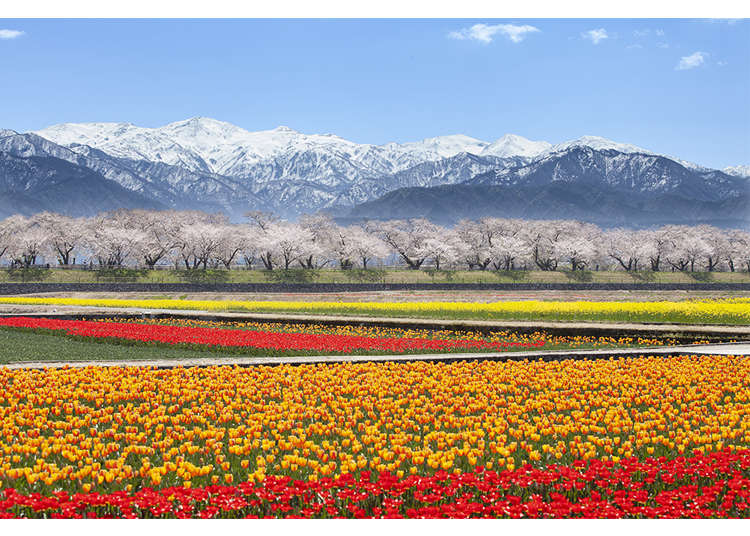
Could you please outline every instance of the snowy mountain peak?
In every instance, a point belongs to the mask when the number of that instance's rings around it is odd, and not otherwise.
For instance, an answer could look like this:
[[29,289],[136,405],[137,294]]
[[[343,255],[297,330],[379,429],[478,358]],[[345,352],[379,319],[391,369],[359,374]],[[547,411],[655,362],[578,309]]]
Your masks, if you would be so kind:
[[563,151],[576,147],[588,147],[595,150],[615,150],[624,153],[634,153],[655,154],[650,151],[631,144],[617,142],[598,136],[585,135],[579,138],[558,144],[551,147],[547,152],[552,153]]
[[447,158],[464,152],[479,155],[488,144],[487,142],[473,138],[469,136],[461,134],[454,134],[428,138],[424,139],[418,142],[408,142],[400,146],[409,150],[422,151],[428,154],[437,155],[443,158]]
[[742,178],[750,178],[750,165],[739,165],[735,166],[730,166],[723,169],[723,172],[729,175]]
[[505,158],[517,156],[532,158],[549,149],[552,145],[545,141],[533,141],[518,135],[512,134],[506,134],[484,148],[481,154]]
[[217,137],[221,139],[235,139],[247,134],[247,131],[230,123],[209,118],[201,117],[195,117],[187,120],[175,122],[169,124],[152,130],[166,132],[183,137],[198,138],[206,136],[213,137]]

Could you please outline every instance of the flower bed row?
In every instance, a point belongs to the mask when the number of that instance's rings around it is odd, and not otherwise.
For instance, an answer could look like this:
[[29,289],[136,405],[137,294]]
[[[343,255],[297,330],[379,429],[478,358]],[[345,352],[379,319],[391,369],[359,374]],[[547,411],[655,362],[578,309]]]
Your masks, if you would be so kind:
[[409,317],[533,320],[642,322],[749,325],[750,321],[750,300],[742,298],[722,300],[698,300],[646,302],[542,301],[533,300],[521,301],[502,301],[490,303],[460,302],[340,302],[193,300],[155,299],[125,299],[14,297],[0,297],[0,303],[21,304],[92,306],[97,307],[128,307],[185,310],[272,312]]
[[[130,319],[115,317],[96,320],[102,322],[133,322],[152,325],[165,325],[230,329],[291,333],[312,333],[328,335],[350,335],[374,338],[460,339],[493,342],[519,342],[527,344],[539,345],[539,341],[544,340],[546,349],[627,347],[628,346],[658,346],[679,344],[680,340],[668,337],[619,336],[555,335],[542,331],[526,333],[507,330],[500,330],[491,332],[467,330],[403,328],[394,326],[384,326],[344,324],[330,325],[326,324],[242,321],[238,320],[219,321],[174,316],[162,318]],[[694,340],[693,344],[709,344],[710,340]]]
[[49,518],[238,518],[242,517],[365,518],[461,518],[480,517],[503,518],[750,518],[750,450],[724,450],[712,454],[674,458],[623,459],[619,464],[597,460],[579,461],[569,465],[551,465],[541,470],[525,465],[515,470],[498,472],[479,467],[472,472],[438,472],[431,476],[410,475],[399,479],[394,474],[362,472],[357,478],[352,474],[306,482],[287,477],[269,476],[259,483],[244,482],[236,486],[145,488],[133,493],[119,492],[107,494],[58,492],[48,496],[37,494],[22,495],[11,488],[5,489],[0,504],[0,517]]
[[742,450],[750,444],[750,357],[698,356],[621,358],[608,360],[429,362],[333,364],[263,367],[222,367],[155,369],[136,367],[97,367],[45,370],[0,370],[0,485],[24,492],[133,491],[142,487],[201,486],[263,480],[266,475],[283,475],[306,481],[364,471],[427,475],[440,470],[470,472],[477,466],[509,471],[528,463],[538,467],[584,459],[626,459],[714,452],[728,446]]
[[151,324],[116,322],[105,322],[22,317],[0,318],[0,326],[44,330],[59,330],[69,335],[100,339],[120,339],[147,343],[178,344],[205,346],[260,348],[272,350],[304,350],[346,353],[357,350],[394,352],[433,351],[478,350],[496,351],[516,347],[539,347],[545,344],[544,339],[531,342],[513,341],[491,341],[464,339],[431,339],[412,337],[368,337],[352,335],[335,335],[312,333],[290,333]]

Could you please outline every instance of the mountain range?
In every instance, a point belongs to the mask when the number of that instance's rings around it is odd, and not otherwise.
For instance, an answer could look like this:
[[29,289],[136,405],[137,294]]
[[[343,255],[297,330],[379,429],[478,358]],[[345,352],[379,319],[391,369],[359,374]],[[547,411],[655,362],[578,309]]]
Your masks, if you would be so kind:
[[491,143],[462,135],[441,136],[411,143],[358,144],[331,134],[304,134],[285,127],[256,133],[210,118],[194,118],[151,129],[124,123],[66,123],[27,133],[0,130],[0,216],[50,210],[83,216],[117,208],[174,208],[224,212],[236,220],[249,210],[269,210],[287,218],[323,210],[345,219],[426,216],[444,223],[467,217],[514,214],[520,217],[577,217],[581,219],[610,219],[614,222],[665,220],[728,221],[746,226],[750,168],[740,165],[718,171],[601,137],[588,136],[556,145],[508,134]]
[[564,150],[542,155],[531,162],[508,169],[497,169],[479,174],[459,184],[427,188],[404,188],[391,192],[380,198],[357,206],[352,212],[359,218],[375,218],[392,219],[421,216],[443,224],[453,223],[463,218],[476,219],[489,216],[535,219],[578,219],[606,226],[623,226],[638,227],[676,223],[707,223],[725,227],[747,227],[750,220],[750,181],[715,170],[690,168],[664,156],[640,153],[625,153],[612,149],[597,149],[584,145],[572,145]]

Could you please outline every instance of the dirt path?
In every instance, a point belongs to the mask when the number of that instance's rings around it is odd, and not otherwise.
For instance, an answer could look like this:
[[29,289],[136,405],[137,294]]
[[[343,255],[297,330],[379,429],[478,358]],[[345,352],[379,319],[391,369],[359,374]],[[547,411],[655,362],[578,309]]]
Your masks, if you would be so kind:
[[0,365],[2,369],[47,369],[93,367],[143,367],[164,368],[187,367],[232,366],[287,365],[341,363],[426,361],[433,362],[443,362],[477,360],[495,360],[502,361],[532,359],[586,359],[607,358],[621,356],[649,356],[691,354],[698,355],[721,355],[750,356],[750,343],[734,344],[692,345],[665,347],[646,349],[641,348],[613,350],[550,351],[483,353],[420,354],[398,355],[328,356],[269,357],[217,357],[153,360],[64,362],[31,362]]

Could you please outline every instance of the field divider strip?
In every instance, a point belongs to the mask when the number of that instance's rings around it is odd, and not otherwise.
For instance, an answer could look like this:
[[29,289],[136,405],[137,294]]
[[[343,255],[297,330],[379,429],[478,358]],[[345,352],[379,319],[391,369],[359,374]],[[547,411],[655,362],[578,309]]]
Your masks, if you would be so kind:
[[730,343],[732,344],[686,345],[654,348],[650,349],[639,348],[607,350],[590,350],[574,351],[566,350],[517,352],[464,353],[426,354],[303,356],[277,357],[247,357],[166,359],[162,360],[56,362],[32,362],[4,364],[0,368],[11,369],[44,369],[102,367],[147,367],[164,369],[184,367],[237,366],[268,366],[375,362],[406,362],[415,361],[442,362],[483,360],[506,361],[533,359],[560,360],[565,359],[581,359],[635,356],[716,355],[750,356],[750,343]]

